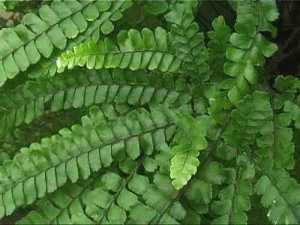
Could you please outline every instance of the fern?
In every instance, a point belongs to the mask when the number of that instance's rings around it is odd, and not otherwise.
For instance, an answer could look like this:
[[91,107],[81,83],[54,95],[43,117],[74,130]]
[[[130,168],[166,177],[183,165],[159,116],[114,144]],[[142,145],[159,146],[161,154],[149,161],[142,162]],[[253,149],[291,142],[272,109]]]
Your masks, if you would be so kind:
[[73,51],[63,54],[58,60],[57,64],[59,69],[61,70],[65,67],[71,68],[75,65],[86,66],[90,69],[100,69],[119,68],[124,69],[128,68],[132,70],[144,69],[146,68],[150,70],[158,69],[164,72],[168,71],[172,72],[176,71],[180,67],[181,61],[174,56],[172,52],[168,52],[169,42],[167,33],[164,29],[157,27],[154,32],[146,28],[140,32],[136,30],[122,31],[117,35],[118,45],[115,44],[108,39],[106,39],[96,44],[92,42],[85,43],[77,47],[75,47]]
[[[229,2],[230,11],[218,5],[213,12],[207,12],[210,16],[199,14],[205,5],[214,8],[215,4],[210,2],[173,0],[151,1],[61,0],[44,3],[36,10],[30,9],[18,26],[0,29],[0,218],[6,221],[17,216],[17,224],[249,224],[256,215],[253,209],[264,207],[267,219],[273,224],[296,224],[300,222],[300,205],[297,169],[299,144],[297,140],[300,126],[299,79],[291,76],[277,76],[271,88],[268,84],[269,72],[265,61],[276,52],[278,47],[272,41],[278,31],[274,24],[279,15],[275,1],[266,0]],[[228,15],[215,15],[217,11],[235,13],[231,16],[235,21],[228,20]],[[2,5],[9,6],[6,1]]]
[[209,117],[205,116],[199,117],[196,122],[191,117],[179,115],[177,125],[180,127],[181,131],[177,133],[174,139],[175,146],[171,150],[175,153],[171,161],[170,176],[173,180],[174,186],[179,189],[183,187],[191,177],[191,176],[196,174],[197,168],[200,163],[198,159],[200,151],[205,149],[208,145],[205,137],[210,126],[211,121]]
[[242,155],[237,158],[236,169],[234,169],[235,176],[231,182],[223,189],[220,191],[219,196],[220,200],[215,201],[212,205],[212,210],[218,217],[212,222],[215,224],[247,224],[247,216],[246,212],[251,209],[250,201],[250,197],[252,194],[252,187],[251,180],[254,175],[254,166],[248,163],[248,159]]
[[[184,93],[179,93],[186,88],[184,84],[180,86],[180,80],[176,82],[167,78],[162,78],[166,84],[166,88],[160,88],[154,76],[147,77],[140,75],[134,75],[130,74],[124,75],[117,71],[111,73],[104,71],[99,74],[84,74],[81,70],[79,73],[75,78],[72,74],[67,74],[62,77],[58,77],[45,81],[44,80],[26,83],[19,87],[9,93],[4,93],[7,97],[2,99],[1,107],[2,111],[1,120],[1,130],[0,134],[3,136],[11,129],[24,123],[28,123],[47,112],[54,112],[71,108],[87,107],[93,104],[108,103],[123,103],[144,105],[151,102],[171,104],[184,104],[190,100],[190,96]],[[145,84],[153,83],[153,86],[146,87]],[[127,80],[131,84],[126,84]]]
[[29,13],[24,16],[21,24],[13,28],[2,29],[0,35],[2,41],[1,50],[0,84],[3,85],[7,79],[12,79],[22,71],[26,71],[30,65],[38,63],[42,57],[49,58],[52,54],[55,48],[62,50],[66,48],[69,39],[74,39],[81,33],[85,32],[88,28],[90,22],[100,18],[98,23],[103,33],[108,33],[107,27],[113,28],[112,22],[109,20],[111,15],[108,10],[113,10],[114,13],[121,13],[115,9],[122,8],[124,2],[119,2],[115,3],[107,1],[98,1],[90,0],[81,2],[73,1],[54,1],[50,6],[46,5],[42,6],[38,11],[38,15],[33,13]]
[[[3,175],[3,179],[1,179],[2,207],[2,215],[10,215],[16,207],[32,203],[38,198],[42,197],[47,193],[51,193],[66,183],[67,179],[75,182],[80,178],[87,179],[93,171],[97,171],[102,167],[107,167],[111,165],[114,155],[127,148],[128,157],[135,161],[140,155],[140,145],[146,144],[150,141],[157,145],[161,141],[163,137],[156,138],[152,136],[156,133],[164,134],[162,132],[168,128],[172,127],[172,123],[168,119],[167,114],[160,114],[156,111],[156,117],[152,118],[146,113],[131,114],[126,118],[120,119],[111,125],[101,121],[101,113],[92,116],[92,118],[84,117],[82,123],[82,127],[77,125],[72,126],[71,130],[67,129],[62,129],[59,135],[55,135],[50,138],[43,139],[40,144],[33,144],[28,148],[21,149],[21,153],[17,154],[13,160],[5,162],[1,168]],[[58,149],[63,146],[68,146],[68,152],[62,152]],[[18,188],[24,189],[21,193]]]
[[280,170],[276,171],[272,171],[271,173],[264,173],[256,185],[256,191],[262,195],[261,203],[270,210],[267,215],[272,222],[277,224],[278,223],[295,224],[299,223],[299,199],[295,196],[298,196],[299,188],[299,184],[292,178],[284,170]]
[[278,16],[276,9],[273,3],[268,1],[254,2],[249,1],[248,3],[237,2],[237,20],[235,26],[235,30],[236,32],[231,35],[230,40],[232,47],[227,49],[226,54],[227,61],[224,65],[224,69],[225,73],[233,77],[236,77],[236,85],[230,89],[228,96],[231,102],[235,103],[250,90],[250,85],[255,85],[259,77],[259,67],[263,66],[265,62],[265,57],[270,57],[277,50],[277,46],[265,39],[265,37],[259,32],[266,31],[270,31],[270,22],[276,20]]
[[199,26],[194,20],[193,10],[197,7],[198,3],[197,1],[193,1],[181,2],[179,1],[170,6],[171,10],[165,16],[166,21],[171,25],[172,46],[176,49],[176,54],[183,62],[184,70],[192,74],[194,79],[201,80],[207,79],[208,69],[207,60],[208,62],[208,53],[204,43],[204,35],[199,30]]

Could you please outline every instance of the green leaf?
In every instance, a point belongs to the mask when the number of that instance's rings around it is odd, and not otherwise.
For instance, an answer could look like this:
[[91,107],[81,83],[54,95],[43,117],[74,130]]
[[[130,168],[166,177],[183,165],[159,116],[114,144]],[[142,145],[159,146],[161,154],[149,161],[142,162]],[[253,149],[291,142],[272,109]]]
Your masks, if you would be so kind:
[[168,4],[165,0],[155,1],[149,0],[151,1],[145,1],[144,8],[144,9],[147,13],[155,15],[159,15],[165,13],[168,9]]
[[299,210],[299,206],[300,201],[299,196],[300,187],[298,183],[294,179],[290,177],[286,171],[282,170],[277,170],[270,173],[266,173],[261,177],[256,185],[256,192],[262,196],[261,202],[264,207],[268,209],[268,217],[272,223],[278,223],[295,224],[299,223],[300,217]]
[[114,26],[112,22],[108,21],[106,21],[106,22],[102,24],[101,29],[102,33],[106,35],[110,33],[114,30]]
[[191,179],[192,175],[195,175],[198,167],[200,163],[198,158],[200,151],[206,149],[208,144],[206,138],[207,132],[212,123],[211,119],[207,116],[198,117],[196,119],[189,116],[180,113],[177,117],[177,122],[179,129],[174,140],[175,144],[172,149],[174,155],[172,159],[171,158],[170,176],[173,180],[173,184],[176,189],[180,189]]

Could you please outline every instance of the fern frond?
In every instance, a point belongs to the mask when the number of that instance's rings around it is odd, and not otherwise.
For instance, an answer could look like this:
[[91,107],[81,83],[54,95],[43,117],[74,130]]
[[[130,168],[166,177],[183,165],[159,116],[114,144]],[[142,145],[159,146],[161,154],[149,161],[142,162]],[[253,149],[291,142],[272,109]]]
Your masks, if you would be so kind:
[[261,203],[264,207],[268,209],[268,218],[272,223],[277,224],[298,224],[300,221],[300,198],[299,200],[300,192],[300,186],[295,179],[291,178],[289,174],[284,170],[276,170],[271,172],[261,171],[262,175],[256,185],[255,189],[258,194],[262,195]]
[[265,92],[257,91],[250,95],[246,96],[237,106],[231,113],[232,122],[226,128],[223,135],[225,142],[229,145],[236,148],[242,149],[248,145],[255,143],[257,139],[261,136],[272,133],[273,129],[273,112],[272,107],[270,101],[270,96]]
[[124,159],[116,156],[121,152],[127,153],[122,157],[127,157],[133,160],[138,158],[141,153],[139,148],[146,149],[154,145],[149,145],[149,141],[156,145],[166,138],[165,131],[169,129],[174,132],[174,123],[172,123],[172,113],[166,109],[162,111],[156,111],[150,114],[143,111],[139,111],[113,122],[101,122],[101,113],[95,117],[84,117],[82,122],[83,126],[75,125],[70,129],[63,129],[59,131],[59,135],[55,135],[50,138],[43,138],[40,144],[36,143],[27,148],[21,149],[21,153],[17,154],[13,160],[7,161],[0,168],[0,192],[2,197],[0,216],[9,215],[18,207],[29,204],[62,186],[69,180],[75,182],[80,178],[87,179],[93,172],[97,171],[101,168],[110,166],[113,161]]
[[84,210],[81,207],[81,202],[83,197],[89,193],[91,193],[93,189],[94,178],[88,180],[81,184],[71,184],[67,185],[61,189],[56,192],[52,194],[48,197],[38,202],[36,207],[23,218],[15,224],[30,224],[34,223],[47,224],[72,224],[70,216]]
[[[0,148],[2,153],[6,153],[3,155],[3,159],[10,159],[24,146],[28,146],[32,143],[40,141],[43,137],[47,137],[57,133],[61,129],[65,127],[70,127],[75,123],[79,123],[82,116],[86,115],[88,112],[92,112],[95,106],[91,106],[91,107],[79,109],[77,110],[71,109],[67,111],[51,112],[47,112],[42,116],[38,118],[32,123],[27,125],[23,125],[14,129],[10,133],[6,133],[6,135],[0,142]],[[102,104],[97,106],[103,113],[104,117],[107,121],[114,120],[119,117],[125,115],[135,109],[136,107],[125,104]],[[47,124],[42,123],[46,118]]]
[[[125,1],[110,1],[110,8],[97,19],[91,22],[89,27],[84,32],[80,34],[75,38],[69,41],[64,51],[71,51],[74,47],[79,45],[83,42],[92,40],[96,42],[101,38],[102,38],[102,34],[106,34],[113,31],[114,27],[113,23],[121,19],[123,16],[124,11],[131,7],[133,1]],[[56,75],[58,69],[56,63],[57,59],[61,54],[61,52],[57,52],[51,59],[45,59],[31,68],[28,72],[28,76],[35,79],[39,78],[52,77]],[[101,5],[103,1],[98,1]],[[110,28],[110,30],[106,29]]]
[[172,186],[170,178],[159,171],[153,171],[146,176],[138,171],[144,159],[140,158],[129,173],[122,177],[119,175],[121,171],[115,170],[109,170],[102,174],[100,180],[95,180],[96,176],[90,179],[84,184],[67,186],[48,197],[46,201],[41,201],[35,209],[26,216],[23,220],[19,221],[20,224],[29,223],[32,221],[38,221],[44,224],[80,224],[84,223],[93,224],[126,224],[124,223],[133,224],[178,224],[185,216],[185,210],[178,200],[178,194]]
[[252,194],[252,185],[251,180],[255,174],[254,165],[250,164],[248,159],[245,156],[241,155],[237,160],[235,172],[235,176],[231,182],[223,189],[219,193],[219,200],[212,203],[212,211],[217,217],[213,220],[212,224],[247,224],[247,216],[246,212],[251,209],[250,201],[250,197]]
[[223,78],[224,71],[223,70],[225,60],[226,50],[230,43],[229,41],[231,33],[232,33],[231,29],[225,22],[224,18],[220,16],[215,19],[212,23],[213,30],[207,33],[209,38],[208,44],[209,61],[209,65],[211,73],[212,73],[213,79],[218,79]]
[[[234,121],[226,128],[223,136],[226,143],[232,147],[239,148],[243,151],[252,151],[257,157],[256,159],[258,164],[265,168],[271,168],[274,166],[277,168],[283,168],[292,169],[294,166],[294,151],[295,147],[293,143],[291,142],[293,138],[293,131],[290,127],[292,117],[287,112],[279,113],[275,113],[275,107],[270,96],[265,92],[256,92],[251,95],[246,96],[237,106],[237,109],[232,112],[231,116]],[[256,144],[258,148],[256,151],[252,150],[254,144]]]
[[207,116],[202,116],[195,119],[189,116],[183,115],[178,115],[176,124],[180,128],[174,139],[174,145],[172,148],[174,155],[172,159],[171,158],[170,176],[173,180],[173,184],[176,189],[180,189],[191,179],[192,175],[195,175],[198,167],[200,163],[198,158],[200,151],[206,149],[208,144],[206,138],[207,132],[211,125],[212,124],[211,119]]
[[[266,39],[261,33],[261,31],[267,31],[267,27],[271,26],[270,23],[277,19],[278,15],[275,1],[260,1],[256,2],[250,1],[239,1],[237,4],[237,20],[235,26],[235,33],[232,34],[230,38],[231,45],[227,50],[226,55],[227,61],[224,65],[224,70],[227,75],[236,78],[236,84],[228,93],[228,97],[233,104],[237,104],[239,100],[249,92],[251,85],[255,85],[259,77],[259,71],[265,62],[265,58],[272,56],[277,49],[277,46]],[[270,17],[265,17],[270,10]]]
[[117,5],[120,9],[125,2],[98,1],[90,0],[81,2],[75,1],[55,1],[50,4],[52,5],[43,5],[39,10],[37,15],[33,13],[29,13],[24,16],[21,24],[13,28],[2,29],[0,33],[1,46],[0,55],[0,85],[3,85],[7,79],[11,79],[13,78],[22,71],[26,71],[30,65],[38,63],[42,57],[49,58],[52,54],[55,48],[62,50],[67,46],[68,39],[74,39],[81,33],[87,30],[90,21],[94,21],[100,17],[101,23],[100,22],[101,27],[107,27],[107,23],[111,24],[110,20],[105,18],[111,16],[109,11]]
[[275,81],[274,86],[279,92],[284,93],[295,93],[299,92],[300,88],[300,82],[299,78],[294,77],[290,76],[278,76]]
[[180,58],[183,62],[182,69],[191,74],[187,74],[197,80],[204,80],[208,79],[209,75],[208,58],[208,52],[204,41],[204,37],[203,33],[200,33],[198,24],[194,21],[195,19],[193,13],[194,8],[199,4],[198,1],[178,1],[170,6],[170,10],[165,16],[166,21],[171,24],[171,29],[170,34],[172,38],[172,47],[175,51],[175,55]]
[[190,101],[191,97],[183,91],[189,88],[182,82],[173,78],[162,76],[151,75],[147,76],[138,73],[134,74],[118,71],[110,72],[106,71],[102,71],[96,74],[79,72],[76,76],[70,73],[63,76],[59,76],[52,79],[32,82],[28,82],[9,93],[3,93],[3,97],[0,101],[0,110],[2,115],[0,117],[0,136],[5,134],[14,127],[24,123],[29,123],[34,119],[42,115],[48,110],[54,112],[64,109],[86,107],[93,104],[112,103],[123,103],[133,105],[144,105],[150,103],[182,105]]
[[294,152],[295,154],[295,145],[293,142],[294,131],[293,130],[290,126],[292,122],[292,119],[289,113],[282,113],[274,115],[274,129],[273,136],[274,134],[273,148],[274,154],[273,152],[274,160],[274,166],[277,168],[293,169],[295,165]]
[[164,72],[176,72],[180,67],[182,61],[175,57],[170,48],[168,33],[162,28],[158,27],[153,31],[145,27],[142,31],[131,29],[128,31],[121,31],[117,37],[117,45],[107,38],[98,43],[92,42],[83,43],[77,47],[75,47],[73,51],[68,51],[61,55],[57,62],[57,65],[60,71],[63,71],[65,67],[72,68],[77,65],[81,66],[85,66],[90,69],[94,68],[99,69],[106,68],[104,69],[115,68],[136,70],[141,69],[147,69],[152,70],[157,69]]

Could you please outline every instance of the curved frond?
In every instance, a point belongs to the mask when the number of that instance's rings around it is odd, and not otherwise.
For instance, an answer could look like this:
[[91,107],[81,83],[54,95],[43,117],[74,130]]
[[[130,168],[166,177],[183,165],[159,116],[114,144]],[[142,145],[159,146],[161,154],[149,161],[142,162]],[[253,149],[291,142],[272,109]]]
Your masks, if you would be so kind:
[[0,33],[1,46],[0,51],[0,85],[3,85],[7,79],[12,79],[22,71],[26,71],[30,65],[38,63],[42,57],[49,58],[52,54],[55,48],[62,50],[66,48],[68,39],[74,39],[81,33],[85,32],[90,25],[90,22],[100,18],[101,22],[98,26],[103,27],[107,27],[107,23],[111,24],[111,18],[116,11],[116,7],[121,9],[125,3],[128,5],[128,1],[120,1],[116,2],[108,1],[96,1],[92,0],[84,1],[54,1],[49,5],[44,5],[38,10],[38,14],[30,13],[26,14],[23,18],[22,23],[15,27],[2,29]]
[[226,25],[224,17],[219,16],[212,23],[213,30],[207,33],[208,37],[209,37],[208,46],[209,59],[208,61],[210,69],[210,73],[212,73],[213,79],[217,79],[224,78],[223,73],[224,75],[224,70],[223,70],[225,59],[226,54],[226,50],[230,44],[229,40],[232,32],[230,26]]
[[[271,97],[265,92],[259,92],[255,91],[252,95],[248,95],[237,105],[237,109],[233,110],[231,116],[233,121],[225,131],[223,136],[226,143],[235,148],[240,148],[244,151],[251,150],[252,152],[257,157],[256,161],[261,167],[270,169],[274,166],[277,168],[283,168],[292,169],[295,163],[293,158],[295,146],[292,142],[293,136],[293,130],[289,127],[292,121],[290,114],[285,112],[281,113],[276,113],[274,104]],[[255,143],[258,149],[252,150]]]
[[235,176],[231,182],[224,188],[218,193],[219,200],[213,202],[212,207],[212,212],[217,216],[212,222],[212,224],[247,224],[247,216],[246,212],[250,210],[251,207],[250,202],[250,198],[252,194],[252,186],[251,179],[254,177],[255,173],[254,167],[245,156],[238,156],[236,168],[235,170],[234,168]]
[[[271,23],[277,19],[278,15],[275,1],[237,1],[237,20],[235,26],[235,33],[232,34],[230,38],[231,46],[227,48],[226,55],[227,61],[224,65],[224,70],[226,74],[236,79],[236,85],[232,87],[228,94],[229,99],[233,104],[237,104],[240,99],[250,91],[250,85],[255,85],[259,77],[259,71],[265,63],[265,58],[272,56],[277,50],[277,46],[273,43],[267,40],[261,33],[263,31],[270,31]],[[267,13],[273,16],[266,17]]]
[[170,35],[172,38],[172,47],[175,51],[175,56],[183,61],[182,70],[188,72],[187,76],[188,75],[192,77],[197,80],[204,80],[208,79],[209,75],[208,58],[208,52],[204,41],[204,37],[203,33],[199,32],[199,25],[195,22],[195,18],[193,14],[193,11],[199,3],[196,1],[178,1],[170,6],[170,10],[165,16],[166,21],[171,25]]
[[[137,172],[139,165],[138,163],[127,176],[121,177],[117,172],[121,171],[106,171],[97,182],[91,179],[84,184],[77,185],[73,184],[62,189],[48,197],[46,201],[40,201],[37,207],[24,218],[17,223],[20,224],[29,224],[33,222],[38,222],[42,224],[128,224],[167,224],[179,224],[185,215],[185,210],[181,204],[176,198],[177,194],[170,184],[170,179],[157,171],[149,176]],[[165,184],[164,190],[160,185]]]
[[291,178],[288,173],[284,170],[276,170],[269,173],[266,171],[261,171],[263,174],[259,180],[256,185],[256,192],[262,196],[261,202],[264,207],[268,209],[268,213],[267,215],[270,221],[275,224],[298,224],[300,221],[300,186],[295,179]]
[[[114,28],[114,22],[120,20],[123,16],[124,11],[131,7],[132,3],[131,0],[127,1],[128,0],[123,0],[119,1],[108,1],[110,5],[109,11],[104,12],[100,17],[90,23],[90,25],[83,33],[79,34],[76,38],[72,39],[68,42],[66,47],[64,51],[72,50],[76,46],[80,45],[82,43],[90,40],[97,41],[105,34],[108,34],[108,32],[112,32]],[[28,76],[35,79],[42,77],[43,78],[48,77],[52,77],[56,75],[58,69],[56,64],[57,58],[61,55],[61,51],[55,53],[51,59],[44,59],[39,63],[33,66],[28,72]],[[98,4],[106,4],[105,1],[101,1],[95,0],[99,2]]]
[[61,72],[65,67],[72,68],[77,65],[81,66],[85,66],[90,69],[94,68],[99,69],[106,68],[104,69],[115,68],[136,70],[141,69],[147,69],[152,70],[157,69],[164,72],[176,72],[180,67],[182,61],[175,57],[170,48],[170,40],[167,31],[159,27],[153,31],[147,28],[145,28],[140,31],[131,28],[129,31],[121,31],[117,37],[117,44],[107,38],[97,43],[91,42],[84,43],[61,55],[57,62],[58,67]]
[[62,50],[66,48],[69,39],[74,39],[89,28],[91,22],[99,18],[100,22],[99,27],[106,27],[108,23],[111,24],[111,18],[116,11],[116,7],[121,9],[126,1],[110,2],[112,1],[99,1],[89,0],[87,1],[54,1],[49,5],[44,5],[38,10],[38,14],[30,13],[26,14],[23,18],[22,23],[15,27],[2,29],[0,33],[1,46],[0,53],[0,85],[3,85],[7,79],[11,79],[21,72],[27,70],[30,65],[35,64],[43,58],[49,58],[52,54],[55,48]]
[[172,183],[176,189],[181,189],[191,179],[192,175],[195,175],[198,167],[200,163],[198,157],[200,155],[200,151],[206,149],[208,145],[206,138],[207,132],[210,127],[212,123],[211,119],[207,116],[202,116],[195,119],[192,117],[185,115],[178,115],[176,121],[177,126],[179,127],[179,131],[177,132],[173,142],[174,144],[172,150],[174,155],[171,160],[170,172],[170,176],[173,181]]
[[[65,127],[70,127],[75,123],[79,123],[82,116],[83,116],[88,112],[92,112],[96,106],[93,106],[85,108],[76,110],[72,109],[68,111],[64,110],[57,112],[46,112],[46,114],[36,119],[33,123],[14,128],[10,133],[6,133],[6,135],[0,142],[0,147],[1,151],[0,158],[0,164],[3,164],[4,160],[11,159],[23,146],[27,146],[32,143],[40,141],[43,137],[47,137],[57,133],[61,129]],[[97,107],[103,112],[104,118],[109,121],[114,120],[119,117],[127,114],[139,106],[131,106],[127,104],[101,104]],[[47,124],[43,123],[46,118]]]
[[175,131],[171,112],[165,108],[162,110],[156,110],[150,113],[140,110],[123,118],[121,117],[115,121],[107,122],[101,118],[103,117],[101,111],[97,114],[90,117],[84,117],[82,121],[82,126],[75,125],[70,129],[63,129],[59,131],[59,135],[55,135],[49,138],[42,139],[41,143],[37,143],[31,144],[29,148],[24,148],[11,160],[6,161],[0,168],[0,192],[1,196],[0,213],[0,218],[6,215],[10,215],[18,207],[30,204],[49,193],[53,192],[63,185],[69,180],[75,183],[79,178],[86,179],[93,173],[104,167],[109,167],[114,160],[120,161],[127,158],[134,160],[138,158],[141,153],[141,149],[151,151],[151,146],[155,146],[160,144]]
[[3,93],[3,97],[0,101],[0,136],[4,135],[14,127],[24,123],[29,123],[34,119],[44,114],[47,110],[54,112],[64,109],[86,107],[94,104],[111,103],[119,103],[134,105],[144,105],[150,103],[157,103],[174,104],[181,105],[189,102],[191,98],[184,90],[187,90],[187,86],[178,79],[178,80],[164,76],[139,74],[135,74],[117,71],[112,72],[104,71],[97,73],[84,73],[80,72],[75,76],[72,74],[54,77],[53,79],[28,82],[9,93]]

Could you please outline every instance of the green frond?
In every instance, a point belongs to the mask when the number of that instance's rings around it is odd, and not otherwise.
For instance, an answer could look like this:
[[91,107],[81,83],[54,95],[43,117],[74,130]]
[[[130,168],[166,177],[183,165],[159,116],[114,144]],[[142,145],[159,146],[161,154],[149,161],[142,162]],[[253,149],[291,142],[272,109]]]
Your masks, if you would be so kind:
[[71,108],[87,107],[94,104],[111,103],[119,103],[134,105],[144,105],[149,103],[182,105],[190,101],[191,97],[188,93],[187,85],[180,81],[170,77],[155,75],[146,75],[142,73],[135,73],[135,74],[118,71],[108,72],[110,71],[103,71],[96,73],[84,73],[80,71],[73,75],[74,72],[55,77],[51,79],[29,82],[10,92],[3,93],[3,97],[0,101],[0,136],[7,134],[9,130],[24,123],[28,123],[47,112],[54,112]]
[[208,64],[208,52],[204,41],[204,37],[203,33],[200,33],[198,24],[194,20],[193,10],[197,5],[199,1],[185,1],[181,2],[179,1],[170,6],[170,10],[165,16],[166,21],[170,24],[171,28],[170,34],[172,38],[172,47],[175,51],[175,55],[180,58],[183,62],[182,69],[187,72],[192,74],[187,74],[197,80],[204,80],[208,79],[209,68],[207,62]]
[[[270,23],[277,19],[278,15],[275,1],[239,1],[237,4],[237,20],[235,26],[235,33],[232,34],[230,38],[231,46],[227,48],[226,55],[227,61],[224,65],[224,70],[226,74],[236,79],[236,85],[229,91],[228,96],[230,100],[233,104],[237,104],[240,99],[250,91],[251,85],[255,85],[259,78],[260,69],[265,63],[265,58],[272,56],[277,50],[277,46],[266,39],[261,33],[263,31],[269,31]],[[270,15],[267,17],[264,15]]]
[[261,171],[263,175],[260,178],[256,185],[255,189],[258,194],[262,195],[261,202],[264,207],[268,209],[268,218],[272,223],[277,224],[298,224],[300,221],[300,186],[295,179],[290,177],[288,173],[284,170],[276,170],[271,172]]
[[294,93],[299,91],[300,89],[300,82],[299,78],[298,78],[291,76],[278,76],[275,81],[274,86],[276,89],[282,93],[286,92],[290,92]]
[[60,71],[63,71],[65,67],[72,68],[77,65],[81,66],[85,66],[90,69],[94,68],[99,69],[105,68],[106,69],[115,68],[136,70],[140,69],[159,70],[165,72],[175,72],[180,68],[181,62],[172,52],[170,49],[169,37],[167,31],[159,27],[153,31],[147,28],[142,29],[142,31],[131,29],[128,31],[121,31],[117,37],[117,44],[107,38],[97,43],[93,42],[87,42],[75,47],[72,51],[68,51],[60,56],[57,62],[57,65]]
[[[60,130],[58,135],[42,139],[41,143],[32,143],[30,147],[21,149],[21,153],[17,154],[12,160],[6,161],[0,168],[0,193],[2,197],[0,207],[0,218],[6,215],[10,215],[17,207],[30,204],[49,193],[53,192],[63,185],[69,180],[74,183],[80,178],[87,179],[92,173],[97,171],[103,167],[109,167],[115,160],[119,161],[127,158],[134,160],[140,156],[142,150],[154,151],[150,146],[155,146],[160,144],[174,133],[174,122],[171,121],[172,117],[172,112],[164,108],[164,110],[156,110],[151,113],[141,110],[120,118],[115,121],[107,122],[101,118],[102,112],[91,117],[84,117],[82,120],[82,126],[76,125],[72,126],[71,129],[64,129]],[[164,134],[167,130],[168,137]]]
[[242,155],[237,159],[236,168],[234,169],[235,175],[234,179],[224,188],[218,193],[219,200],[213,202],[212,206],[212,211],[216,216],[212,223],[213,224],[247,224],[247,216],[246,212],[250,210],[251,207],[250,202],[250,197],[252,194],[252,185],[251,180],[255,174],[254,166],[249,163],[249,159]]
[[229,43],[230,36],[232,32],[230,26],[228,26],[225,22],[224,17],[220,16],[215,19],[212,23],[213,30],[207,33],[209,39],[208,43],[209,63],[210,70],[214,79],[218,79],[222,78],[224,79],[223,75],[224,73],[223,69],[225,60],[226,50],[229,46],[230,42]]
[[246,96],[237,106],[237,109],[233,110],[231,116],[233,120],[225,130],[223,137],[226,143],[232,147],[239,148],[243,151],[249,151],[255,143],[258,148],[255,150],[251,150],[257,157],[256,159],[258,164],[265,168],[271,168],[274,166],[277,168],[285,168],[290,169],[294,168],[294,151],[295,147],[292,142],[293,136],[293,131],[290,127],[292,120],[291,116],[288,112],[278,113],[274,113],[274,104],[271,100],[271,97],[265,92],[256,92],[251,95]]
[[[1,139],[0,144],[1,153],[3,153],[3,155],[0,154],[0,164],[3,164],[4,160],[11,159],[23,146],[27,146],[32,143],[40,141],[43,137],[47,137],[57,133],[61,129],[65,127],[69,127],[76,123],[80,122],[81,117],[94,110],[95,106],[90,107],[82,108],[75,110],[76,109],[71,109],[67,111],[62,110],[58,112],[50,112],[48,111],[43,115],[31,123],[26,125],[24,124],[6,133],[4,138]],[[139,106],[131,106],[127,104],[102,104],[98,106],[103,113],[105,117],[103,118],[109,121],[114,120],[119,117],[127,114]],[[43,123],[44,120],[47,120],[47,124]]]
[[84,182],[77,184],[73,184],[67,185],[44,199],[38,202],[36,207],[31,211],[23,218],[16,223],[19,224],[30,224],[34,223],[47,224],[72,224],[71,220],[70,215],[75,215],[79,213],[83,212],[82,203],[83,197],[87,195],[93,191],[93,183],[95,183],[94,178],[90,178],[90,179]]
[[[280,168],[293,169],[295,164],[294,158],[295,146],[293,142],[293,130],[290,126],[292,122],[292,107],[291,103],[286,102],[284,112],[276,112],[273,99],[265,92],[259,92],[255,91],[252,95],[248,95],[238,104],[236,109],[232,111],[231,116],[232,121],[226,129],[223,135],[226,144],[232,147],[241,149],[239,151],[250,151],[255,154],[257,163],[264,168]],[[252,149],[255,144],[257,149]]]
[[[279,47],[270,40],[277,36],[277,26],[273,24],[280,17],[275,0],[258,0],[228,1],[221,4],[212,1],[190,0],[116,0],[44,0],[34,2],[0,0],[1,17],[7,16],[11,24],[19,21],[19,25],[0,29],[0,223],[33,224],[162,224],[243,224],[265,222],[261,214],[265,213],[272,224],[300,224],[300,186],[297,182],[298,174],[300,122],[300,78],[283,75],[274,77],[272,63],[280,61],[285,49],[266,63],[268,58],[272,57]],[[261,197],[261,206],[257,206]]]
[[273,130],[273,126],[272,122],[273,118],[273,112],[272,107],[270,101],[270,96],[266,92],[256,91],[251,95],[248,95],[243,98],[237,106],[231,113],[231,122],[226,128],[224,132],[223,137],[226,143],[233,147],[238,148],[242,148],[241,150],[248,145],[255,143],[256,141],[259,142],[258,138],[267,134],[270,135]]
[[[176,198],[177,194],[170,184],[170,179],[166,176],[156,172],[149,177],[137,172],[139,165],[138,163],[133,170],[126,177],[121,177],[116,171],[109,170],[102,174],[100,179],[96,181],[95,177],[82,184],[74,184],[67,186],[55,193],[49,196],[46,201],[42,201],[24,218],[17,223],[20,224],[25,224],[34,222],[38,222],[44,224],[141,224],[164,224],[169,223],[176,224],[180,224],[179,221],[183,219],[185,215],[185,210]],[[163,184],[170,189],[162,189],[161,184]]]
[[[74,47],[79,45],[84,42],[91,41],[91,40],[97,42],[103,35],[108,34],[109,31],[112,32],[114,28],[114,23],[121,19],[123,16],[124,11],[131,7],[133,1],[129,0],[121,1],[109,1],[111,5],[110,9],[97,19],[91,22],[89,27],[87,28],[85,32],[81,33],[78,37],[69,41],[65,50],[70,52]],[[28,72],[28,76],[35,79],[42,77],[42,78],[47,77],[52,77],[56,75],[58,70],[56,63],[58,57],[63,53],[58,52],[50,59],[45,59],[31,68]],[[103,1],[95,0],[101,3]],[[110,30],[106,29],[110,28]],[[104,28],[101,27],[104,26]]]
[[171,3],[166,0],[157,1],[147,0],[146,0],[142,3],[144,3],[143,8],[145,12],[151,15],[155,15],[155,16],[163,14],[168,10]]
[[1,46],[0,53],[0,85],[3,85],[7,79],[11,79],[21,72],[26,71],[30,65],[38,63],[42,58],[49,58],[56,48],[62,50],[66,48],[69,39],[74,39],[87,30],[90,26],[91,22],[99,18],[98,23],[103,33],[107,33],[106,27],[110,24],[113,28],[112,21],[119,18],[114,18],[115,13],[118,13],[118,8],[122,9],[123,5],[128,5],[128,1],[120,1],[116,2],[108,1],[96,1],[92,0],[84,1],[54,1],[49,5],[44,5],[39,9],[37,14],[31,13],[25,14],[21,23],[15,27],[2,29],[0,33]]
[[176,119],[176,123],[179,129],[174,139],[174,145],[172,149],[174,155],[171,160],[170,172],[170,176],[173,180],[173,184],[176,189],[181,189],[191,179],[192,175],[195,175],[198,167],[200,163],[198,158],[200,151],[206,149],[208,145],[206,138],[207,132],[210,127],[212,123],[211,119],[207,116],[202,116],[195,119],[193,117],[179,114]]
[[[283,108],[285,113],[288,115],[286,115],[289,119],[293,120],[294,124],[297,129],[300,129],[300,106],[296,103],[289,101],[285,101],[284,104]],[[288,123],[287,125],[289,125]]]
[[282,113],[274,115],[274,139],[273,143],[274,165],[276,168],[280,168],[293,169],[295,165],[294,152],[295,154],[295,145],[293,141],[294,132],[290,125],[291,125],[292,119],[289,113]]

